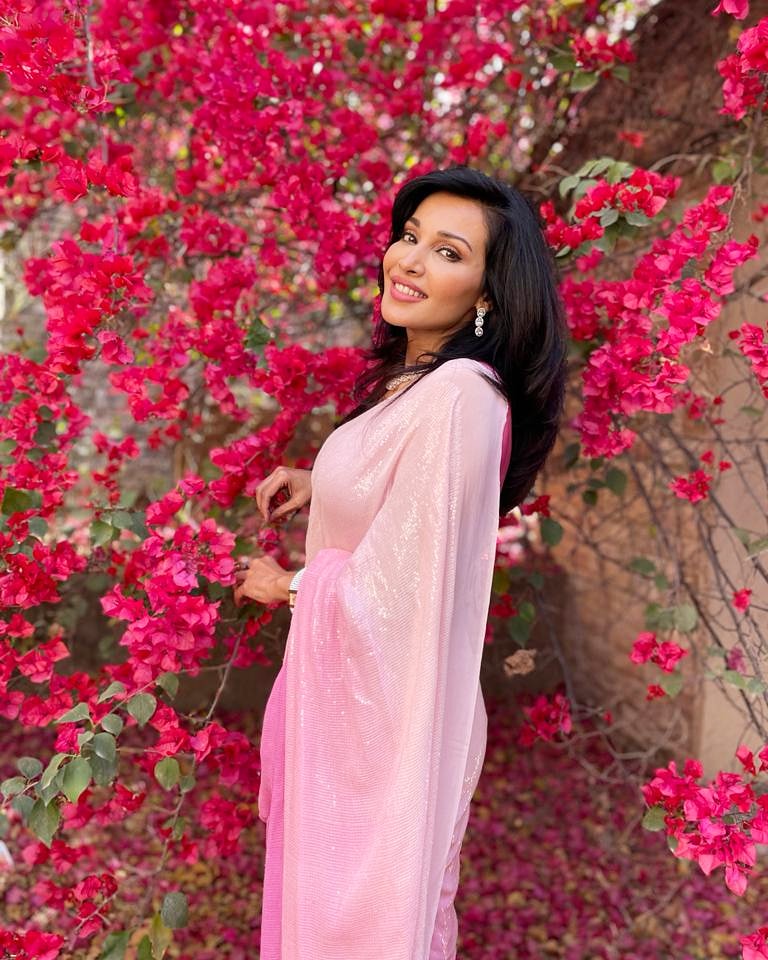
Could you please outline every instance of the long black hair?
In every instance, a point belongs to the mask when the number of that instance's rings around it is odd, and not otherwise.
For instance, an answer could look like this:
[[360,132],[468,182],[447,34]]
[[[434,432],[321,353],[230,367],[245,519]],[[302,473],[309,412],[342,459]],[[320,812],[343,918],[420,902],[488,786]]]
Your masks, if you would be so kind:
[[[467,356],[490,364],[500,377],[500,383],[487,378],[505,397],[511,408],[511,451],[509,465],[501,488],[500,514],[505,514],[525,499],[554,444],[563,410],[566,374],[567,330],[553,257],[542,232],[540,217],[529,200],[519,191],[476,170],[460,165],[415,177],[403,185],[393,201],[389,246],[402,237],[405,223],[425,197],[440,190],[482,203],[489,233],[482,290],[491,303],[484,322],[484,336],[476,336],[471,321],[460,328],[438,350],[425,353],[435,359],[406,366],[407,330],[380,319],[374,331],[371,348],[364,352],[370,366],[358,378],[352,393],[357,406],[336,425],[340,426],[369,409],[384,396],[388,379],[403,372],[429,372],[451,359]],[[383,262],[377,276],[381,294],[384,290]],[[406,393],[421,377],[397,393]]]

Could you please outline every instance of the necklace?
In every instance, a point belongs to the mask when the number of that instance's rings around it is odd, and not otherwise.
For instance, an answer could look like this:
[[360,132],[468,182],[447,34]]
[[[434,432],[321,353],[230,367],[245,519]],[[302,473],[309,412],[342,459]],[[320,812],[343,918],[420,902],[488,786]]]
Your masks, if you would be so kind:
[[386,383],[385,388],[387,390],[393,389],[401,384],[406,382],[419,374],[414,372],[412,373],[408,373],[397,376],[391,379]]

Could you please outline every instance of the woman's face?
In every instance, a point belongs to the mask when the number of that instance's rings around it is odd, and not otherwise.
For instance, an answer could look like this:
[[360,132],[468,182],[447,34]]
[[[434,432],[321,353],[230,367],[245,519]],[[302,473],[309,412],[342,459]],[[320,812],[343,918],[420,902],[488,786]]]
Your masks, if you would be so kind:
[[482,205],[476,201],[439,191],[425,198],[406,222],[402,236],[389,247],[383,258],[384,288],[381,305],[382,317],[391,324],[407,328],[416,340],[438,344],[466,323],[474,321],[477,306],[490,306],[483,296],[482,285],[488,236]]

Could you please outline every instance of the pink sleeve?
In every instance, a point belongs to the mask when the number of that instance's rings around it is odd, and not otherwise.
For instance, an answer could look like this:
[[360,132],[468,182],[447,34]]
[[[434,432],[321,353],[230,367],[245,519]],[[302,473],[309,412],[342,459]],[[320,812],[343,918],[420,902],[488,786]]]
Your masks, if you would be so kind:
[[415,420],[393,473],[388,497],[355,551],[320,549],[306,568],[296,602],[285,657],[285,777],[282,960],[410,960],[427,957],[467,761],[496,551],[502,440],[508,404],[470,365],[456,364],[425,379],[423,414]]

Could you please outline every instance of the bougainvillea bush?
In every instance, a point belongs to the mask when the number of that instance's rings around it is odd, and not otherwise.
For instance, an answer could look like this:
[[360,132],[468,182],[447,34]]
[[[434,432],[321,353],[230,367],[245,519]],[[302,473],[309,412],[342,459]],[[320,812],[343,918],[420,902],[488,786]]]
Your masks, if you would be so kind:
[[[264,644],[275,610],[232,603],[234,559],[257,546],[254,491],[313,413],[349,411],[352,385],[363,366],[361,350],[377,308],[376,279],[393,194],[407,177],[447,164],[468,162],[513,181],[529,163],[535,131],[574,122],[587,90],[630,80],[634,56],[624,5],[606,0],[466,3],[462,0],[377,0],[371,5],[180,0],[0,0],[0,225],[6,289],[0,380],[0,716],[30,731],[29,746],[0,786],[14,847],[0,846],[0,857],[40,867],[25,923],[0,928],[1,956],[51,958],[67,955],[162,957],[189,920],[190,892],[167,882],[180,868],[236,854],[242,833],[254,825],[260,761],[254,739],[220,721],[216,707],[231,672],[268,661]],[[576,459],[607,468],[605,484],[619,487],[620,471],[608,462],[631,457],[639,420],[683,408],[714,424],[718,404],[691,389],[687,352],[718,319],[737,268],[759,253],[755,235],[736,241],[730,229],[737,202],[749,204],[748,175],[760,165],[768,58],[768,20],[738,26],[749,14],[747,0],[724,0],[712,12],[733,22],[733,49],[719,64],[723,109],[745,140],[747,163],[713,173],[703,198],[670,214],[683,178],[600,156],[557,182],[540,208],[548,239],[567,272],[563,285],[581,394]],[[646,788],[647,826],[666,830],[678,856],[695,859],[706,873],[722,865],[729,888],[741,895],[755,863],[755,846],[768,840],[762,781],[768,755],[744,750],[744,776],[723,774],[704,787],[696,761],[659,771]],[[503,523],[493,613],[523,645],[535,611],[510,597],[525,554],[516,532],[534,515],[546,544],[558,543],[557,505],[540,491]],[[648,695],[674,695],[686,649],[676,641],[697,627],[687,603],[677,602],[626,649],[662,672]],[[684,506],[712,498],[728,460],[707,449],[689,473],[670,477],[666,493]],[[571,703],[560,693],[531,701],[520,736],[528,746],[571,730]],[[733,352],[763,397],[768,396],[766,330],[746,322],[733,332]],[[179,680],[206,671],[219,677],[210,705],[191,714],[176,706]],[[752,644],[726,665],[755,698],[762,694],[760,647]],[[79,837],[93,823],[118,839],[140,822],[129,860],[118,843],[93,850]],[[630,241],[643,249],[608,280],[600,273],[604,258]],[[742,530],[750,576],[764,584],[760,535]],[[768,928],[744,934],[744,960],[768,955]],[[143,893],[133,905],[131,927],[114,925],[134,889],[139,858]],[[287,538],[274,530],[257,542],[287,565]],[[733,606],[749,624],[752,585],[734,584]],[[760,702],[750,710],[756,731],[768,739]]]

